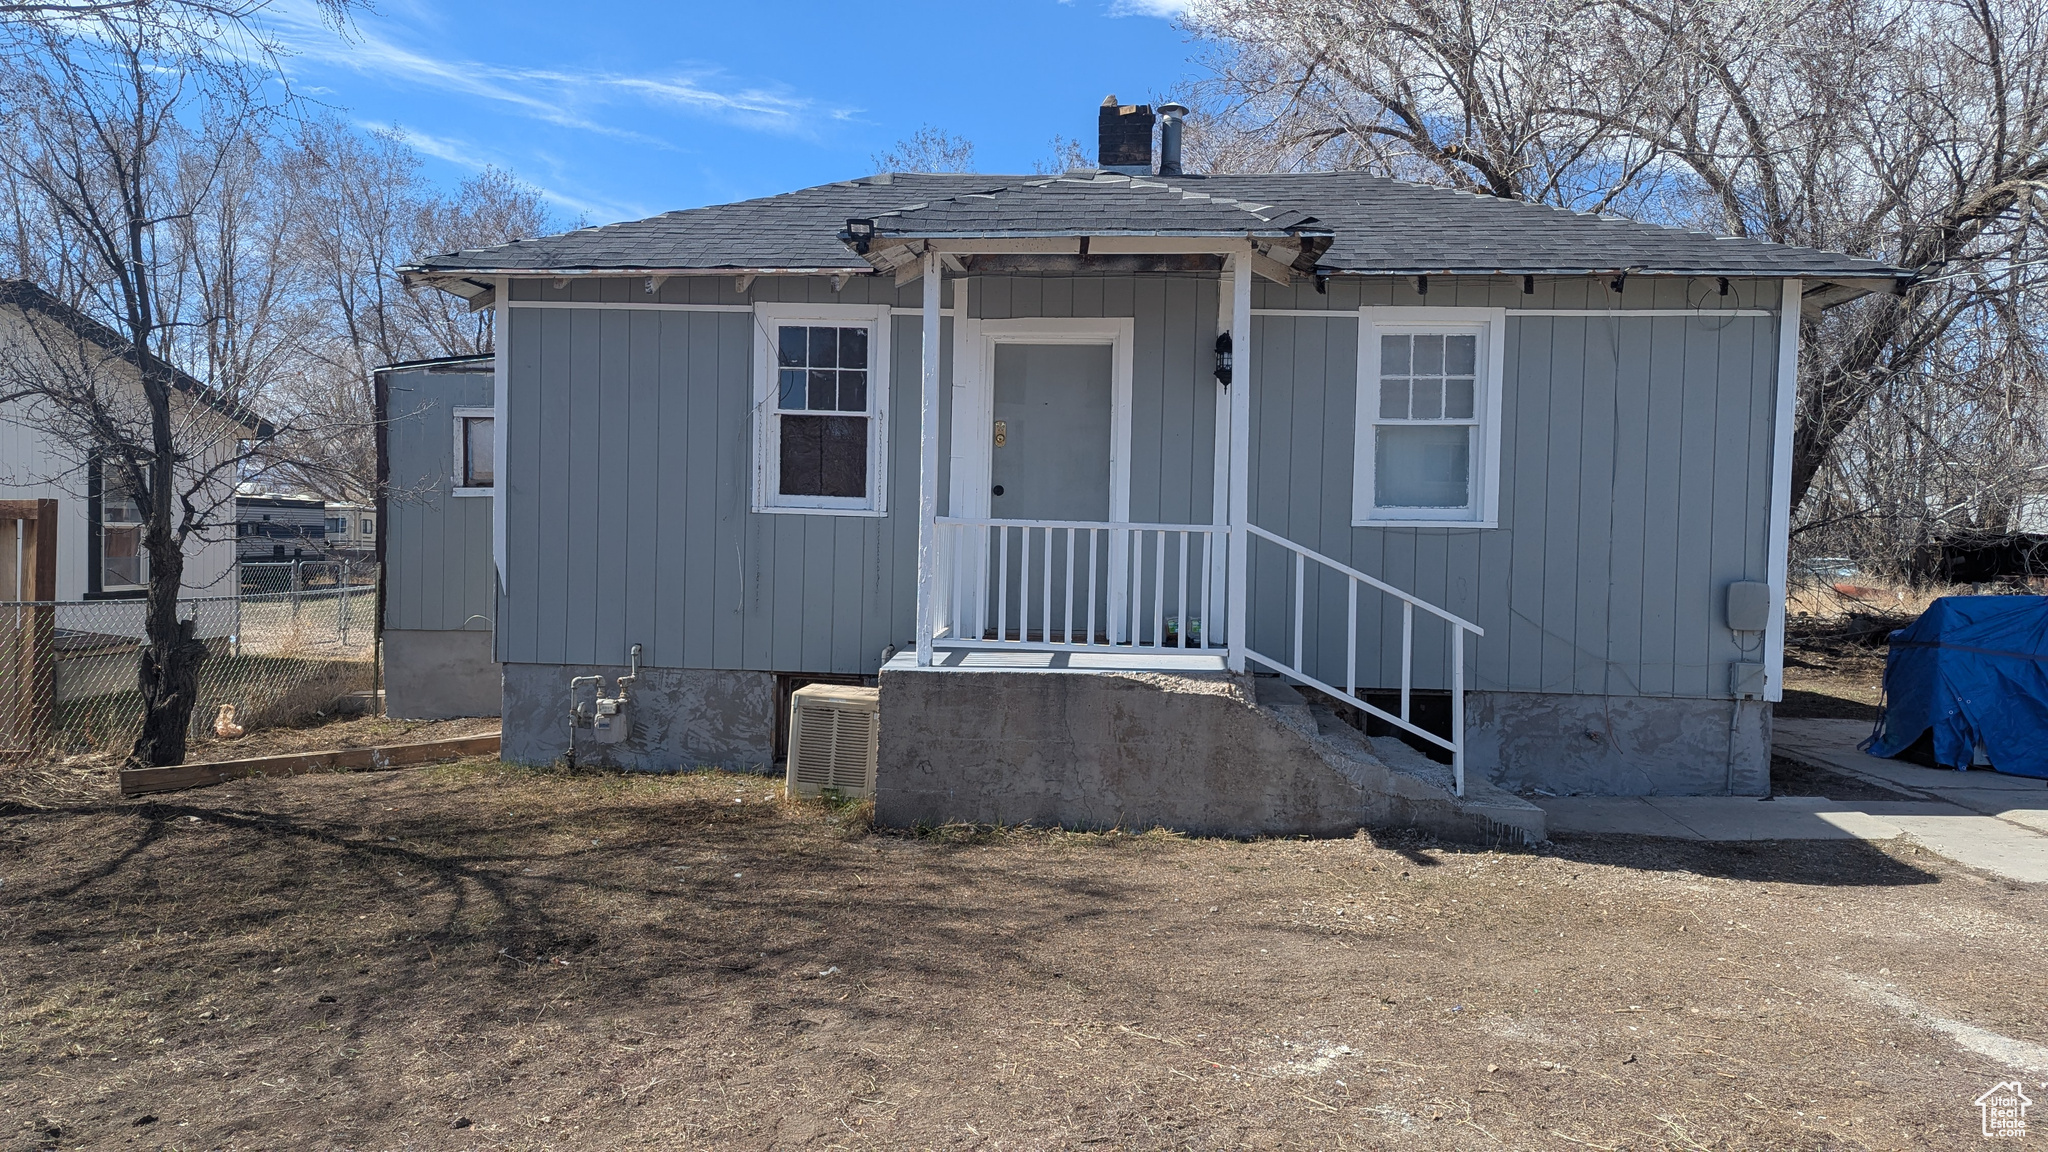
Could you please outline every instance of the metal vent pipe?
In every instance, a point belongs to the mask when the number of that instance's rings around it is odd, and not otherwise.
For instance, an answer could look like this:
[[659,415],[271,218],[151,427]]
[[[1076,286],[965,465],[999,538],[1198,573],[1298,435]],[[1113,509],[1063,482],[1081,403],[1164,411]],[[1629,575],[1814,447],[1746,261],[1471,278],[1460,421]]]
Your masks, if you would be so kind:
[[1168,102],[1159,106],[1157,110],[1161,126],[1161,143],[1159,167],[1159,176],[1183,176],[1182,157],[1182,142],[1184,118],[1190,109],[1177,103]]

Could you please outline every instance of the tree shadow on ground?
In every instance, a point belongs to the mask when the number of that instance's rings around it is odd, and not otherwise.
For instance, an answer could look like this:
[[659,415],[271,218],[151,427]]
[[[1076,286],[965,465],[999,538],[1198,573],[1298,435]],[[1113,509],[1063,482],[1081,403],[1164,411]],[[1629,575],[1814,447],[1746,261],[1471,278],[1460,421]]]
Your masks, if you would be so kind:
[[1464,844],[1437,840],[1411,830],[1366,831],[1376,845],[1426,867],[1443,862],[1435,857],[1500,851],[1525,852],[1579,863],[1650,871],[1684,873],[1730,880],[1822,886],[1881,887],[1939,883],[1942,877],[1894,857],[1877,844],[1857,839],[1718,842],[1634,835],[1561,835],[1538,846]]
[[[0,821],[64,826],[62,864],[40,883],[9,884],[9,898],[38,930],[34,943],[87,953],[120,950],[155,918],[151,905],[178,909],[178,927],[191,941],[152,947],[133,961],[143,969],[243,967],[282,987],[296,979],[307,1019],[353,1034],[400,1004],[428,1014],[447,1009],[476,1020],[532,1013],[552,996],[607,1003],[690,1003],[773,994],[782,1014],[831,1008],[842,988],[814,976],[826,970],[965,987],[993,970],[1039,967],[1037,940],[1157,894],[1106,877],[1014,867],[1014,860],[967,851],[918,851],[914,860],[892,859],[909,841],[852,835],[814,819],[794,819],[782,805],[699,799],[608,806],[590,796],[561,809],[444,803],[365,824],[361,814],[209,796],[188,801],[100,802],[37,810],[0,809]],[[866,999],[850,1012],[868,1022],[924,1010],[914,1002]],[[448,986],[452,971],[499,987],[495,996],[453,995]],[[295,924],[296,939],[276,941],[267,930],[282,919]]]

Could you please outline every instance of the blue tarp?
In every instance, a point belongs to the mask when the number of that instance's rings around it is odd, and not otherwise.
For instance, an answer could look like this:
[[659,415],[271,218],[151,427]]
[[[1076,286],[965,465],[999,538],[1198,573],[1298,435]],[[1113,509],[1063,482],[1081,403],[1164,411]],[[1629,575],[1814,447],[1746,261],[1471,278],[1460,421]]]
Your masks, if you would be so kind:
[[1894,757],[1931,730],[1935,760],[1944,765],[1967,769],[1980,742],[1992,767],[2001,772],[2048,778],[2048,596],[1978,596],[1938,598],[1911,626],[1892,632],[1884,681],[1885,707],[1876,732],[1862,747],[1872,755]]

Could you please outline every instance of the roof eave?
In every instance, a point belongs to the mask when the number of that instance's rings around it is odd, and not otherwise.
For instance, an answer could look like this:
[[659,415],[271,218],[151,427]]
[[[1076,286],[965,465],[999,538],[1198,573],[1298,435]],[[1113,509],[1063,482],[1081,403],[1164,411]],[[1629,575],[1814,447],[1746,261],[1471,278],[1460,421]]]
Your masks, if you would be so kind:
[[[577,278],[646,275],[673,276],[772,275],[820,275],[859,273],[871,270],[865,264],[831,265],[747,265],[687,266],[640,264],[530,267],[449,267],[414,265],[402,266],[397,270],[407,283],[421,283],[466,295],[480,295],[490,288],[467,280],[472,277],[543,278]],[[464,294],[457,285],[465,280],[476,291]]]
[[[1169,228],[1137,230],[1086,227],[1070,229],[1050,230],[995,229],[968,231],[878,231],[875,239],[902,242],[933,241],[1070,239],[1106,237],[1209,239],[1235,241],[1248,239],[1291,240],[1331,237],[1335,234],[1325,231],[1278,228],[1270,229],[1199,229]],[[851,239],[845,234],[841,234],[841,240]]]
[[1319,275],[1384,276],[1442,275],[1452,276],[1531,275],[1566,276],[1596,276],[1600,275],[1716,277],[1780,279],[1794,278],[1858,284],[1864,291],[1894,291],[1894,282],[1911,280],[1906,274],[1889,270],[1766,269],[1713,266],[1684,267],[1563,265],[1499,265],[1473,266],[1322,266],[1317,270]]

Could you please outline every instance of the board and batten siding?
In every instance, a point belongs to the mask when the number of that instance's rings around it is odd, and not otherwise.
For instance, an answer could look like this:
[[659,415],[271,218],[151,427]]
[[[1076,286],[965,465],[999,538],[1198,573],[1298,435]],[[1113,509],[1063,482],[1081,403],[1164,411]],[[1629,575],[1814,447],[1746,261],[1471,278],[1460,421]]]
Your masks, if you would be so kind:
[[495,611],[492,547],[492,496],[454,496],[455,434],[453,408],[492,408],[494,380],[488,362],[480,370],[427,366],[383,370],[388,394],[387,450],[390,473],[383,525],[386,564],[385,627],[390,630],[490,631]]
[[[1351,524],[1360,305],[1504,307],[1510,309],[1770,309],[1777,303],[1776,281],[1736,281],[1722,298],[1712,279],[1630,280],[1618,297],[1603,280],[1538,278],[1536,294],[1523,294],[1520,278],[1431,278],[1425,297],[1412,279],[1332,282],[1326,295],[1261,286],[1256,308],[1332,309],[1334,317],[1267,316],[1254,318],[1251,521],[1465,617],[1486,630],[1467,651],[1467,688],[1485,691],[1726,699],[1731,661],[1764,659],[1760,634],[1743,647],[1725,625],[1723,597],[1730,581],[1767,579],[1770,455],[1777,335],[1776,316],[1507,316],[1498,528],[1359,528]],[[1290,654],[1293,573],[1279,548],[1255,546],[1249,587],[1252,645],[1276,656]],[[1311,568],[1304,585],[1311,621],[1304,642],[1310,672],[1340,686],[1344,677],[1346,590],[1342,579],[1319,580]],[[1399,687],[1400,602],[1364,588],[1359,599],[1361,687]],[[1448,686],[1448,629],[1417,612],[1415,687]]]
[[[887,645],[907,647],[913,638],[921,333],[918,286],[856,278],[835,292],[828,277],[759,277],[742,296],[733,277],[669,278],[648,295],[644,279],[515,282],[511,295],[519,302],[745,304],[761,301],[892,305],[887,516],[866,517],[751,512],[754,317],[746,312],[520,306],[503,309],[507,376],[507,597],[498,635],[498,658],[511,663],[620,664],[634,642],[649,666],[873,674]],[[1210,280],[1152,277],[970,278],[967,307],[974,318],[1135,316],[1132,516],[1206,522],[1212,515],[1215,386],[1210,374],[1218,286]],[[952,321],[942,329],[941,462],[950,456]]]
[[[502,321],[507,388],[507,598],[497,638],[502,661],[618,665],[635,642],[651,666],[798,672],[875,672],[885,645],[907,646],[914,613],[920,324],[916,283],[900,289],[882,278],[757,277],[742,294],[734,277],[638,278],[515,281]],[[1468,687],[1487,691],[1725,698],[1731,661],[1763,659],[1759,637],[1745,651],[1723,624],[1722,595],[1731,580],[1766,580],[1771,421],[1777,339],[1775,317],[1508,316],[1497,529],[1351,527],[1359,306],[1368,304],[1563,309],[1775,309],[1776,281],[1736,280],[1723,298],[1712,279],[1630,279],[1618,294],[1598,279],[1541,277],[1528,295],[1519,277],[1433,277],[1425,296],[1408,277],[1254,286],[1255,309],[1330,310],[1331,317],[1255,316],[1252,345],[1252,521],[1478,622],[1487,632],[1468,652]],[[746,312],[591,307],[652,302],[739,306],[766,301],[893,305],[886,517],[751,513],[753,316]],[[1209,276],[969,277],[965,303],[971,318],[1134,317],[1132,518],[1205,523],[1213,519],[1215,386],[1212,375],[1219,283]],[[1293,579],[1275,548],[1254,547],[1250,596],[1253,645],[1286,655]],[[1360,597],[1361,686],[1399,686],[1399,605],[1368,591]],[[1309,580],[1308,666],[1323,679],[1343,683],[1344,582]],[[1416,687],[1446,684],[1444,634],[1418,615]],[[947,321],[940,461],[949,459],[952,329]]]
[[[622,665],[636,642],[649,666],[791,672],[874,672],[885,645],[906,645],[914,616],[920,320],[912,311],[893,315],[885,517],[751,513],[754,316],[740,311],[514,307],[501,310],[506,366],[506,594],[498,634],[498,659],[510,663]],[[671,278],[650,297],[641,279],[517,282],[514,299],[581,302],[746,304],[752,301],[915,304],[916,290],[858,279],[834,294],[828,278],[761,278],[742,296],[731,277]]]

